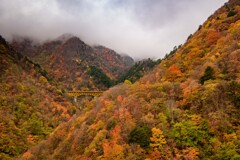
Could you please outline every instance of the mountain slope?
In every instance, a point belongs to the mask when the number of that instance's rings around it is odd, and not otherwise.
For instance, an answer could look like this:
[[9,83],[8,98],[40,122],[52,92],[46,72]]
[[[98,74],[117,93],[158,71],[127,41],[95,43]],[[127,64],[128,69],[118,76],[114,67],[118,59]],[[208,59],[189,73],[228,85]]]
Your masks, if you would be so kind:
[[122,75],[118,80],[120,82],[125,82],[123,81],[128,80],[133,83],[140,79],[142,77],[147,73],[153,69],[156,65],[160,63],[160,60],[155,61],[150,59],[145,59],[147,60],[144,60],[137,62],[128,70],[123,74]]
[[[43,44],[42,45],[36,44],[32,41],[28,39],[17,39],[12,42],[13,46],[19,51],[30,57],[35,63],[39,63],[50,75],[64,89],[101,89],[105,89],[112,85],[115,80],[120,76],[120,74],[132,66],[133,62],[132,58],[126,56],[124,57],[121,56],[114,51],[109,49],[105,47],[100,46],[92,47],[86,44],[77,37],[70,37],[64,40],[58,39],[54,41],[50,41]],[[90,74],[93,67],[97,68],[99,70],[103,77],[107,77],[108,81],[99,81],[99,78],[95,75]]]
[[196,33],[191,36],[185,44],[174,53],[167,57],[150,73],[132,85],[126,84],[122,84],[107,91],[99,98],[85,104],[85,108],[83,112],[57,128],[48,139],[42,142],[36,147],[30,149],[19,159],[130,159],[216,159],[240,159],[240,153],[239,149],[240,143],[240,124],[239,126],[240,112],[240,67],[240,0],[231,0],[212,15],[199,29]]
[[17,52],[0,36],[0,107],[0,120],[0,159],[11,159],[26,151],[31,146],[35,145],[55,129],[60,123],[68,120],[76,111],[76,107],[71,104],[65,97],[64,99],[62,92],[48,81],[49,78],[44,70],[39,66]]

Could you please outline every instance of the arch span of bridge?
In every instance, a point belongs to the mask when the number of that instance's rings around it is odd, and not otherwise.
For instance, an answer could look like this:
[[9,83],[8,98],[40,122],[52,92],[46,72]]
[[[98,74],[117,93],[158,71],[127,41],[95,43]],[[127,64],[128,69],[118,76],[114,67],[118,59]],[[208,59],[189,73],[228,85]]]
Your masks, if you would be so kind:
[[70,91],[69,90],[68,95],[74,97],[74,101],[77,102],[77,97],[82,96],[93,96],[94,97],[99,96],[104,92],[102,91]]

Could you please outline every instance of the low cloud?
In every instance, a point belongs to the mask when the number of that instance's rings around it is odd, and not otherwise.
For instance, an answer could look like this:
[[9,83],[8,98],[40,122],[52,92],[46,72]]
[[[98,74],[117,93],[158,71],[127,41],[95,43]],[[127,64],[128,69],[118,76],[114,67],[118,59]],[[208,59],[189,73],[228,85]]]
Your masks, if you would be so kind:
[[53,39],[65,33],[70,33],[77,36],[90,45],[101,44],[115,50],[120,53],[124,53],[138,59],[151,57],[152,58],[161,58],[175,46],[184,43],[189,34],[193,33],[212,13],[226,2],[226,0],[173,0],[84,0],[10,0],[2,0],[0,4],[0,34],[9,39],[14,35],[27,36],[36,38],[42,41],[49,39]]

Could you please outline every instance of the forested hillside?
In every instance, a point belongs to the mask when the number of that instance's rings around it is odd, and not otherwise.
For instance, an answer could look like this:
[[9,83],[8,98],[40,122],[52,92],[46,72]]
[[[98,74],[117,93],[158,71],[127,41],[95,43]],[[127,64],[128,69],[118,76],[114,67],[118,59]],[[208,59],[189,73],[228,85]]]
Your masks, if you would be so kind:
[[193,35],[189,36],[187,42],[174,53],[166,57],[155,69],[133,84],[128,83],[119,85],[112,88],[107,91],[100,97],[91,101],[86,101],[84,110],[66,123],[62,124],[44,141],[29,150],[18,159],[58,159],[101,159],[105,160],[114,159],[153,159],[180,159],[178,160],[212,159],[217,160],[228,159],[235,160],[240,159],[240,120],[240,26],[240,0],[231,0],[212,15],[208,19]]
[[15,49],[28,57],[32,60],[37,64],[44,68],[47,72],[57,84],[59,88],[61,88],[64,90],[70,90],[74,89],[79,90],[105,90],[114,84],[116,80],[120,77],[120,75],[132,66],[134,62],[132,58],[127,56],[122,56],[118,54],[114,51],[102,46],[98,46],[92,47],[88,45],[81,40],[77,37],[71,36],[62,36],[55,40],[51,40],[42,44],[36,43],[33,39],[20,37],[13,39],[12,44]]
[[161,60],[152,60],[149,58],[150,59],[142,60],[137,62],[123,74],[119,77],[118,82],[118,83],[123,82],[126,80],[130,81],[132,83],[136,82],[138,80],[142,77],[147,73],[153,69],[156,65],[160,63]]
[[76,107],[72,105],[72,103],[64,97],[61,90],[57,89],[55,85],[51,83],[51,80],[47,73],[38,65],[14,50],[1,36],[0,38],[0,159],[4,160],[7,159],[12,159],[25,151],[30,147],[37,144],[53,131],[59,124],[68,121],[72,115],[76,113]]

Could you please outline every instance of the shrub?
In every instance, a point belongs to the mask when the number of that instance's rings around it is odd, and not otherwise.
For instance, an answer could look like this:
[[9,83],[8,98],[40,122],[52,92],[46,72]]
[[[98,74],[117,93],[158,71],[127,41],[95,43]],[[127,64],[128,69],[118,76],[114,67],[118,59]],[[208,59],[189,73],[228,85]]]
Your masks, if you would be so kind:
[[239,82],[233,81],[229,83],[228,88],[228,95],[232,102],[236,107],[240,108],[240,84],[238,83]]
[[231,17],[237,14],[238,13],[232,10],[231,9],[228,13],[227,17]]
[[94,80],[101,84],[102,84],[107,87],[111,87],[113,85],[113,81],[100,69],[95,66],[91,66],[88,72],[88,74],[94,78]]
[[212,67],[208,66],[205,70],[204,74],[199,80],[199,82],[203,85],[205,81],[212,79],[215,79],[214,75],[214,71]]
[[139,144],[142,148],[146,149],[149,148],[150,140],[150,138],[152,134],[151,129],[145,125],[143,126],[138,126],[133,129],[130,133],[129,138],[129,143],[135,143]]

